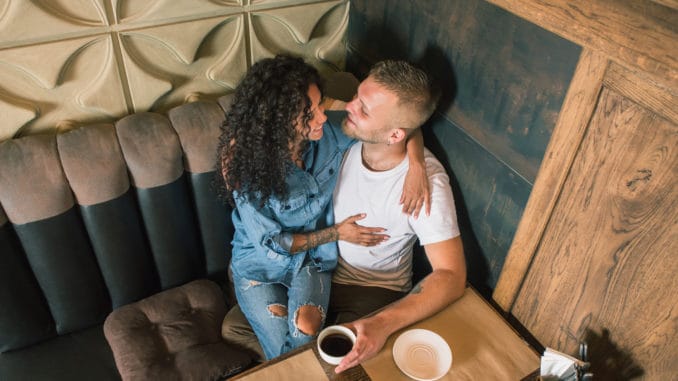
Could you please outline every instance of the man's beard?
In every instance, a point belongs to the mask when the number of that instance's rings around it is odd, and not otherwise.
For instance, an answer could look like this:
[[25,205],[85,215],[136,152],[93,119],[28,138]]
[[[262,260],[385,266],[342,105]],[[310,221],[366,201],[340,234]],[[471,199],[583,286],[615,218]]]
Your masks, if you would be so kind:
[[360,135],[356,128],[352,128],[348,127],[348,117],[342,121],[341,127],[343,132],[347,137],[361,141],[361,142],[374,144],[385,143],[378,139],[377,133],[373,133],[368,135]]
[[348,137],[354,139],[359,139],[359,138],[356,134],[354,129],[350,129],[348,126],[348,118],[346,118],[342,121],[341,126],[342,132]]

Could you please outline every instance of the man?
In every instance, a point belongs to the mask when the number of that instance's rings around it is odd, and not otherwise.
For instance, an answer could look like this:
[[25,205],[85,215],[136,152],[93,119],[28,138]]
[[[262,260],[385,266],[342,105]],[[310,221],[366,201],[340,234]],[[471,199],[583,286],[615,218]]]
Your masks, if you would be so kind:
[[[385,61],[375,65],[367,79],[360,84],[356,97],[346,105],[347,116],[342,126],[344,133],[359,140],[346,154],[334,194],[335,221],[347,214],[352,215],[365,212],[366,216],[361,225],[386,228],[387,241],[376,247],[364,247],[339,241],[339,265],[334,273],[327,324],[342,323],[356,331],[357,340],[353,349],[335,369],[339,373],[376,355],[393,332],[423,319],[444,308],[463,294],[466,281],[466,269],[449,179],[440,163],[427,151],[425,155],[426,169],[431,191],[431,198],[425,215],[411,214],[400,205],[400,194],[409,164],[405,143],[408,137],[428,119],[436,107],[437,98],[425,73],[403,61]],[[257,341],[238,309],[232,309],[226,319],[221,331],[224,338],[256,352],[261,352]],[[433,271],[412,289],[412,248],[419,237]],[[378,313],[366,318],[362,317],[383,307]]]
[[[337,373],[354,366],[376,355],[391,334],[400,329],[432,315],[447,306],[463,294],[466,281],[466,268],[449,179],[440,163],[427,151],[425,157],[431,193],[432,210],[428,214],[417,217],[403,213],[399,205],[399,191],[402,187],[408,167],[405,143],[407,137],[427,120],[435,109],[437,98],[425,73],[403,61],[384,61],[375,65],[366,80],[359,85],[357,96],[346,105],[347,117],[342,126],[344,134],[359,140],[345,155],[334,195],[334,211],[337,221],[361,211],[367,214],[360,224],[385,228],[389,240],[375,247],[366,247],[339,241],[339,264],[334,274],[330,302],[330,322],[343,323],[357,333],[357,340],[352,350],[335,369]],[[417,286],[411,288],[413,246],[418,237],[433,269]],[[348,322],[383,307],[387,306],[371,316]]]

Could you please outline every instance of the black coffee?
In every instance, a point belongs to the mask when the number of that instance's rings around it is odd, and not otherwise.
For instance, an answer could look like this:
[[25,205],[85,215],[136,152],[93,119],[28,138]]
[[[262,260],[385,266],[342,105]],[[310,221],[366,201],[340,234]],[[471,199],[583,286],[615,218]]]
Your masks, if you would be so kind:
[[320,345],[322,351],[331,356],[336,357],[340,357],[346,355],[352,348],[352,343],[350,339],[343,335],[339,334],[331,334],[323,338]]

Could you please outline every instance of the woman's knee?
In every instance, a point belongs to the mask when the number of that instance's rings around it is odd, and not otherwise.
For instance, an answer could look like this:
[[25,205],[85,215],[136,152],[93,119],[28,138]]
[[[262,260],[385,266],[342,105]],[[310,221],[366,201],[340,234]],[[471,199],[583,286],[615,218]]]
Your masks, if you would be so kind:
[[322,325],[323,317],[323,312],[321,306],[309,305],[301,305],[296,312],[296,316],[295,323],[298,329],[305,335],[314,336],[318,333]]
[[275,304],[271,304],[267,307],[269,311],[273,316],[278,317],[286,317],[288,313],[287,311],[287,307],[281,304],[273,303]]

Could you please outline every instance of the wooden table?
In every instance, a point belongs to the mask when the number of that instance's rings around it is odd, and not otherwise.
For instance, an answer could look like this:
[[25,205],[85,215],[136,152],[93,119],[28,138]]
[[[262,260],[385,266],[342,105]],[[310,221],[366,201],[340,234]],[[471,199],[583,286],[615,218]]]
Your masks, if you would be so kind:
[[435,315],[393,334],[378,355],[357,367],[338,375],[333,372],[334,366],[329,365],[319,358],[314,342],[274,360],[262,364],[233,378],[233,380],[250,381],[263,380],[274,375],[277,380],[286,373],[294,373],[290,379],[344,380],[356,381],[394,381],[411,379],[400,371],[393,360],[392,353],[393,344],[401,333],[412,328],[423,328],[436,332],[446,340],[453,352],[453,361],[450,371],[440,380],[520,380],[532,373],[539,367],[540,359],[538,353],[525,342],[501,316],[473,289],[469,287],[462,298]]

